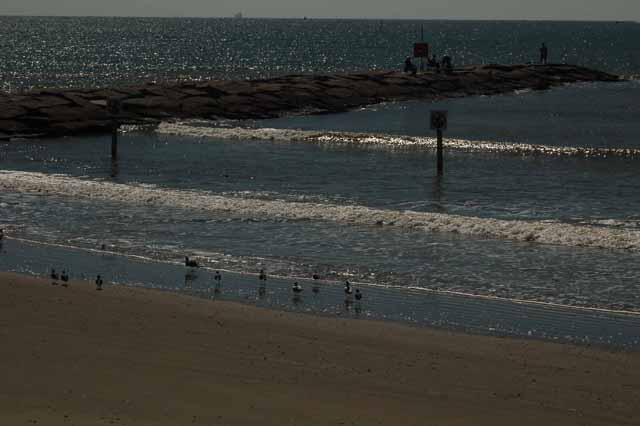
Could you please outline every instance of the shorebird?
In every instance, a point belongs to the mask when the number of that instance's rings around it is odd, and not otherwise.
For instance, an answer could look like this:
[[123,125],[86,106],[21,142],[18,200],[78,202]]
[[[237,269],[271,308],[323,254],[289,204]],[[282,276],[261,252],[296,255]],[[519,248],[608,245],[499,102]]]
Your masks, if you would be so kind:
[[362,298],[362,294],[359,289],[356,289],[355,295],[355,299],[357,300],[361,300]]
[[199,264],[194,260],[190,260],[188,256],[185,256],[185,266],[190,267],[199,267]]

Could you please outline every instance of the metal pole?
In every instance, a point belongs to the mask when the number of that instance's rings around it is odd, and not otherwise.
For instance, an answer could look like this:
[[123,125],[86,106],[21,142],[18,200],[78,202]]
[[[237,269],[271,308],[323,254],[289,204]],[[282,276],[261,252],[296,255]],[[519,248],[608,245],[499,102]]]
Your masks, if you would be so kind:
[[[421,24],[421,42],[424,42],[424,24]],[[420,60],[420,70],[421,72],[424,71],[424,67],[423,58],[421,55]]]
[[441,129],[437,129],[437,172],[438,176],[442,176],[443,174],[443,150],[442,131]]
[[118,140],[118,125],[114,122],[112,128],[112,133],[111,152],[111,156],[112,160],[113,160],[117,159],[118,147],[117,148]]
[[121,101],[114,97],[107,100],[107,106],[108,112],[111,116],[112,135],[111,152],[111,156],[112,160],[117,160],[117,155],[118,131],[119,125],[117,117],[120,113],[121,109]]

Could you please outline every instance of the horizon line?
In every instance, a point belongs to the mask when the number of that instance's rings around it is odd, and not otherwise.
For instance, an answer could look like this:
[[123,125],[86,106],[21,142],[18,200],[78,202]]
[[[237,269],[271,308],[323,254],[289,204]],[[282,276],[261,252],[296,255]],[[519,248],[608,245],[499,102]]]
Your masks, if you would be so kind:
[[639,24],[640,21],[629,19],[569,19],[565,18],[561,19],[557,18],[499,18],[495,19],[487,18],[434,17],[366,17],[344,16],[294,16],[288,17],[266,16],[247,16],[237,17],[232,15],[226,16],[190,16],[138,15],[67,15],[45,14],[32,14],[28,12],[20,13],[22,12],[8,13],[0,11],[0,17],[23,17],[46,18],[121,18],[126,19],[133,18],[146,19],[150,18],[159,19],[216,19],[245,20],[258,19],[289,20],[364,20],[387,21],[399,20],[408,21],[462,21],[485,22],[551,22],[562,23],[567,22],[576,23],[580,22],[623,23]]

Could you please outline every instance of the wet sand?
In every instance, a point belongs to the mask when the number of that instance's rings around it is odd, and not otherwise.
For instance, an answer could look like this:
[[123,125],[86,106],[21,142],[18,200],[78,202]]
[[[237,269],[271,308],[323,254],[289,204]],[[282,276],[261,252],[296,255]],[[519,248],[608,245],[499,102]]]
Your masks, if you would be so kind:
[[0,363],[3,371],[0,383],[0,424],[15,425],[188,425],[388,425],[637,425],[640,419],[640,353],[616,352],[540,341],[479,336],[372,321],[320,317],[267,310],[240,304],[200,299],[153,290],[108,286],[99,293],[91,283],[73,281],[68,288],[50,285],[50,281],[11,274],[0,274]]

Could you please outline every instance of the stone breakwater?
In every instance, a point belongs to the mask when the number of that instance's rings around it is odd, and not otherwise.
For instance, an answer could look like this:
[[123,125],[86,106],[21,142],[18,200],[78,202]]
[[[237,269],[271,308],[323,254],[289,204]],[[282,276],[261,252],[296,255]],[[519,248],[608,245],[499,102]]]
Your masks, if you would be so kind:
[[[293,75],[261,80],[234,81],[218,80],[199,82],[182,82],[99,89],[60,89],[38,90],[16,94],[0,94],[0,139],[23,137],[57,136],[110,131],[114,119],[121,123],[134,124],[153,123],[172,118],[241,119],[269,118],[287,114],[303,114],[339,112],[366,105],[387,101],[417,99],[435,100],[443,98],[497,94],[526,89],[541,90],[566,83],[600,81],[620,81],[618,76],[578,66],[559,65],[484,65],[459,68],[450,73],[425,72],[414,76],[398,72],[369,72],[327,75]],[[112,116],[107,108],[107,101],[111,98],[119,99],[122,111],[116,116]]]

